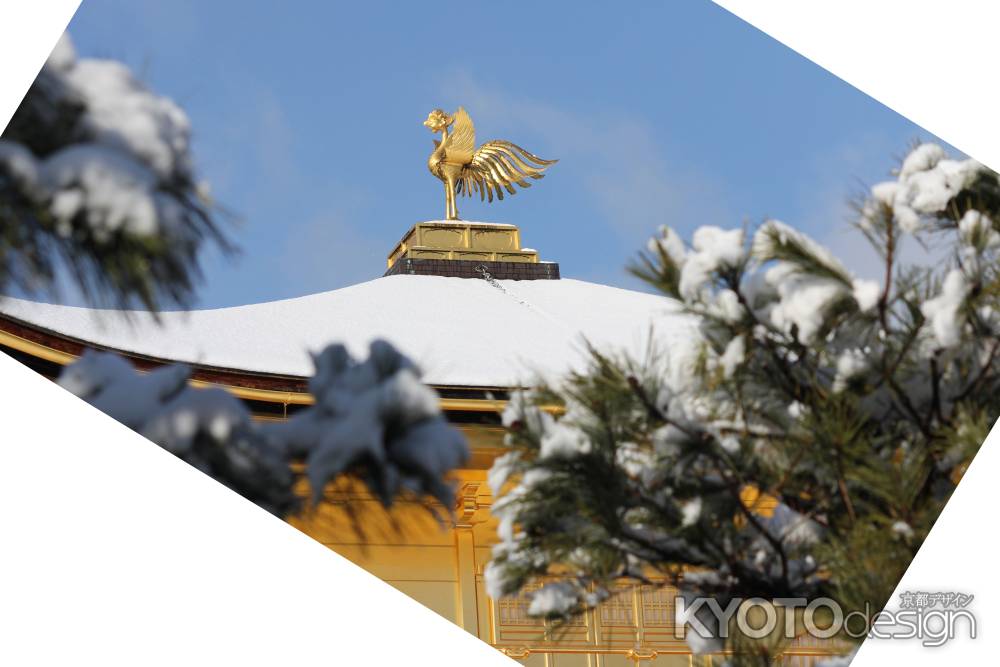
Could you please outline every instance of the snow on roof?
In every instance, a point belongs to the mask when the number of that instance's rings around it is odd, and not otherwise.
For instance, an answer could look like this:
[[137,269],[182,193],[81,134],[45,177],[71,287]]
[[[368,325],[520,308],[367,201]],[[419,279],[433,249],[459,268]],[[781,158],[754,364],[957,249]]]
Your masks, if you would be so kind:
[[298,376],[310,376],[313,369],[309,351],[319,351],[330,342],[343,342],[355,356],[366,357],[368,343],[375,338],[387,339],[420,364],[429,384],[490,387],[523,386],[539,375],[550,376],[581,367],[585,359],[584,338],[602,350],[644,354],[652,330],[659,346],[677,340],[685,327],[672,301],[664,297],[576,280],[497,281],[501,289],[484,280],[412,275],[395,275],[305,297],[228,308],[162,313],[160,324],[146,313],[132,313],[128,319],[117,311],[53,305],[0,297],[0,313],[48,330],[86,342],[146,356],[222,368]]

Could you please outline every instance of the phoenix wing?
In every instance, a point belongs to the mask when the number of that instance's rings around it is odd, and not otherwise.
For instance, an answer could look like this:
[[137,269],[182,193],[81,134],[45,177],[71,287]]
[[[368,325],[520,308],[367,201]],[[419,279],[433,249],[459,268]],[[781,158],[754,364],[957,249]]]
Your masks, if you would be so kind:
[[455,189],[457,193],[472,196],[473,191],[478,192],[481,198],[492,201],[495,195],[501,201],[504,197],[504,189],[511,195],[516,194],[515,183],[523,188],[531,187],[528,179],[543,179],[543,171],[558,160],[545,160],[508,141],[494,140],[484,144],[471,155],[467,165],[462,171]]
[[451,134],[446,139],[446,161],[455,164],[467,164],[473,159],[475,144],[475,132],[472,120],[464,108],[460,107],[453,115],[453,125]]

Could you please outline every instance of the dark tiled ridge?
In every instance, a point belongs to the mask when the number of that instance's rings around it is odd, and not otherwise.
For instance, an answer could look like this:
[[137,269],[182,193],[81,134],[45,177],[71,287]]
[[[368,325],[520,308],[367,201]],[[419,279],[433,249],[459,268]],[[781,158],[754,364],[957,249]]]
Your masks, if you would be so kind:
[[384,276],[401,275],[429,275],[449,277],[484,279],[483,271],[476,269],[483,266],[494,279],[503,280],[560,280],[559,264],[552,262],[535,263],[468,260],[449,260],[401,258],[385,272]]

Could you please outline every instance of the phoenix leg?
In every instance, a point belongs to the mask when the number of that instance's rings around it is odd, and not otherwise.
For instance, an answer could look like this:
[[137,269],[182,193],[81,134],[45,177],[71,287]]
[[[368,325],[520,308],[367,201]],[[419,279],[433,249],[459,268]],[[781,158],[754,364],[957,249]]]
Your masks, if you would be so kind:
[[448,178],[445,185],[446,189],[446,219],[451,220],[457,220],[458,218],[455,191],[455,182],[453,178]]

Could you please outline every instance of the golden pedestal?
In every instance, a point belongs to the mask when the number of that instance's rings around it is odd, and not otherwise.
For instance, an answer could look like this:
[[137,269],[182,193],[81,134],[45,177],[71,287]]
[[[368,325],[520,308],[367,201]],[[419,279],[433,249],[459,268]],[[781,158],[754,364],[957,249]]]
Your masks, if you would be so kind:
[[432,221],[415,224],[394,248],[387,258],[387,268],[391,269],[399,259],[453,260],[539,263],[537,250],[521,248],[519,230],[516,226],[507,224],[455,221]]

